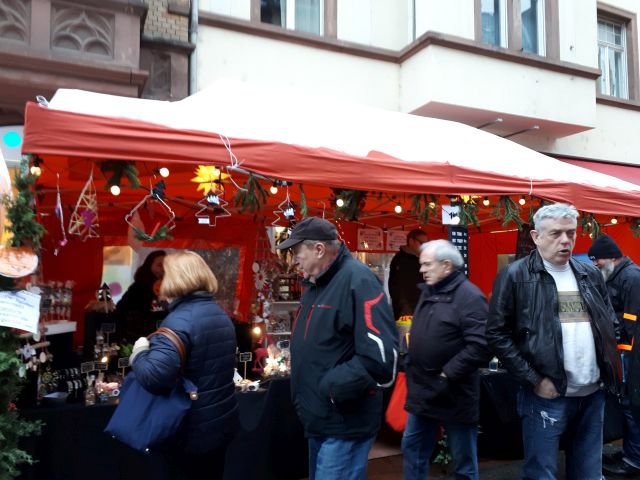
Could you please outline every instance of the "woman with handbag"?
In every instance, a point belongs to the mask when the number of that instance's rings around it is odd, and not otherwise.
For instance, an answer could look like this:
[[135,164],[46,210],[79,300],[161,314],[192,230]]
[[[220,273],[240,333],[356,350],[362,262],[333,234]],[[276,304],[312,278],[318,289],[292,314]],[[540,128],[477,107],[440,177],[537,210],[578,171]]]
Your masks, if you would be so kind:
[[217,280],[207,264],[199,255],[188,250],[169,254],[164,258],[164,275],[159,294],[169,299],[169,314],[162,323],[159,332],[169,329],[177,336],[178,346],[184,345],[185,359],[183,366],[174,336],[159,333],[149,339],[142,337],[135,343],[130,361],[137,380],[151,393],[160,393],[170,391],[182,376],[195,384],[198,392],[175,437],[156,450],[165,455],[172,470],[172,478],[204,478],[201,472],[207,472],[207,479],[222,479],[226,448],[237,426],[237,402],[234,396],[233,376],[235,364],[236,340],[234,327],[231,321],[213,299],[213,295],[217,290]]

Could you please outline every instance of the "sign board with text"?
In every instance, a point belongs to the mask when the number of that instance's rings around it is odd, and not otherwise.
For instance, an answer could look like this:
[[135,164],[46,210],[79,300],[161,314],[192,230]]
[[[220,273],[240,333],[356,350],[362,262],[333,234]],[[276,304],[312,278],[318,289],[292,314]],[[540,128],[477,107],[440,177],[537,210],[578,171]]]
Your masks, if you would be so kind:
[[39,295],[24,290],[20,291],[0,291],[0,326],[14,328],[34,333],[38,333],[38,326],[40,315],[40,295]]

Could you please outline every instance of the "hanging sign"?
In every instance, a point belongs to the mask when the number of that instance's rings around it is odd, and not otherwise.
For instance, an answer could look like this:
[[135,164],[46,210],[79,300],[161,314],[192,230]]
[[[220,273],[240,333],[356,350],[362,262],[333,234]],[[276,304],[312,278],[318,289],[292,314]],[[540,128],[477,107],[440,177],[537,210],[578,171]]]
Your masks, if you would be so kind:
[[387,240],[386,251],[399,251],[401,246],[407,245],[406,244],[408,232],[407,231],[389,230],[387,233]]
[[372,250],[384,250],[383,231],[380,229],[370,229],[362,228],[358,230],[358,245],[357,250],[361,251]]
[[27,291],[2,291],[0,294],[0,326],[15,328],[33,333],[38,333],[38,324],[40,316],[40,295],[35,294]]
[[452,224],[452,219],[458,215],[460,211],[460,207],[457,205],[454,206],[450,205],[442,205],[442,224],[447,225]]
[[466,226],[460,226],[448,225],[448,238],[451,243],[454,244],[461,254],[463,258],[464,264],[463,269],[464,273],[468,278],[469,274],[468,243],[468,230]]

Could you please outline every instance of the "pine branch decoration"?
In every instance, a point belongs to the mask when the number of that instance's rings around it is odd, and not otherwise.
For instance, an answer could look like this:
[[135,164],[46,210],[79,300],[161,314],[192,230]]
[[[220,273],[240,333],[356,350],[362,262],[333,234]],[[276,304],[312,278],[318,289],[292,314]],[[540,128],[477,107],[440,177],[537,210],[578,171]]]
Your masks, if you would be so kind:
[[583,235],[587,235],[591,238],[594,239],[601,235],[601,231],[600,226],[595,217],[593,213],[584,213],[581,217],[581,224]]
[[477,204],[472,199],[467,202],[461,202],[460,207],[459,216],[461,225],[468,225],[472,224],[476,227],[480,227],[479,220],[477,214],[478,209]]
[[494,209],[492,212],[492,216],[502,221],[502,226],[507,227],[512,221],[520,231],[524,222],[520,217],[520,207],[510,196],[501,196],[496,204]]
[[105,190],[109,190],[113,185],[122,186],[122,176],[126,177],[128,183],[131,188],[137,188],[141,185],[138,177],[139,173],[135,166],[135,162],[129,161],[108,160],[100,163],[100,170],[106,175],[111,172],[111,176],[108,178],[105,186]]
[[307,205],[305,192],[302,184],[299,184],[300,200],[300,213],[302,217],[302,218],[306,218],[308,215],[308,209]]
[[411,196],[411,213],[417,216],[418,221],[423,224],[428,224],[431,215],[436,216],[437,214],[437,197],[432,194],[415,194]]
[[640,218],[634,218],[630,223],[630,229],[634,237],[638,238],[639,236],[640,238]]
[[233,202],[235,207],[240,207],[240,213],[247,211],[253,213],[262,209],[266,202],[267,198],[267,192],[257,179],[253,174],[249,174],[248,178],[243,186],[243,189],[239,189],[234,196]]
[[336,218],[348,221],[354,221],[358,219],[364,208],[367,193],[366,191],[352,190],[343,190],[339,191],[335,191],[337,196],[343,199],[344,205],[336,209]]

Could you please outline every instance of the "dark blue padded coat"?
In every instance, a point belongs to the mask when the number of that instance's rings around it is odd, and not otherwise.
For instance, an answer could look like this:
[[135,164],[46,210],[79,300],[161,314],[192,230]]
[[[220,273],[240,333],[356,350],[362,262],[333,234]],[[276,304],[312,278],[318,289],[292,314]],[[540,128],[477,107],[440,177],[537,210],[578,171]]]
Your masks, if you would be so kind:
[[[208,452],[220,446],[226,435],[232,432],[237,424],[237,402],[234,396],[233,378],[235,363],[236,343],[235,330],[231,321],[208,293],[197,292],[173,301],[169,307],[170,312],[161,325],[175,331],[184,344],[187,354],[187,360],[184,375],[198,386],[199,399],[194,401],[175,442],[187,452],[197,454]],[[138,354],[132,366],[137,378],[143,386],[152,392],[170,391],[179,376],[180,358],[175,346],[164,335],[156,335],[150,338],[150,348]]]

